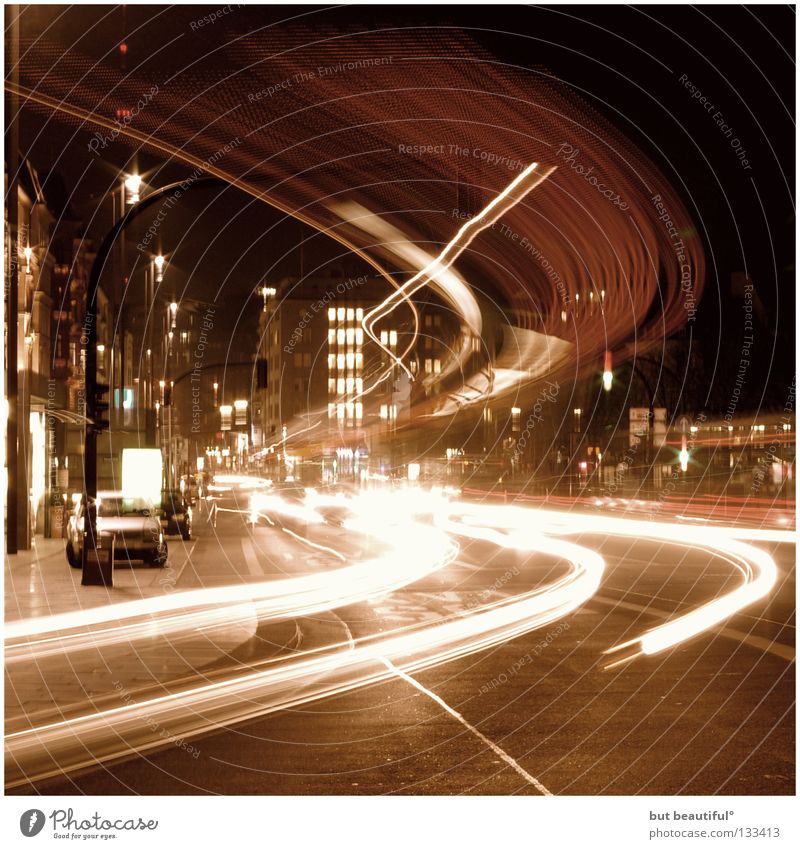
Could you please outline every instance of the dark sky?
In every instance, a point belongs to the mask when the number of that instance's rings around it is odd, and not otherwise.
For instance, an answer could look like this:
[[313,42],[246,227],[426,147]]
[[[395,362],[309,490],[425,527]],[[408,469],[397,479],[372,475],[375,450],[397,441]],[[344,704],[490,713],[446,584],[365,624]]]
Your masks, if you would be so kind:
[[[242,31],[302,13],[307,26],[375,29],[395,27],[463,27],[500,61],[549,74],[564,82],[632,139],[658,166],[681,195],[704,235],[708,271],[707,284],[696,327],[710,358],[741,324],[740,305],[731,297],[730,274],[746,269],[766,309],[764,328],[778,340],[779,355],[762,345],[758,367],[779,400],[794,372],[794,77],[794,10],[787,6],[559,6],[343,7],[317,11],[311,7],[251,7],[216,24],[193,39],[181,39],[154,60],[176,69]],[[79,37],[95,21],[101,21],[81,48],[102,54],[125,36],[129,68],[186,27],[186,20],[216,11],[218,7],[126,7],[71,7],[53,30],[66,42]],[[198,224],[195,233],[208,233],[203,269],[215,280],[230,274],[231,260],[256,249],[283,274],[298,267],[296,255],[279,258],[296,239],[300,225],[286,224],[259,240],[275,215],[262,205],[236,215],[246,201],[232,196]],[[115,148],[104,172],[97,168],[80,182],[74,205],[84,214],[95,207],[122,152]],[[72,132],[53,124],[31,148],[31,157],[39,171],[46,172]],[[64,12],[65,7],[37,7],[23,14],[23,32],[32,32]],[[81,156],[60,160],[59,169],[68,184],[76,183],[82,170]],[[31,116],[23,132],[23,146],[41,125],[42,117]],[[693,97],[688,82],[714,105],[710,112]],[[159,164],[140,153],[142,170]],[[333,249],[323,251],[317,238],[314,256],[334,255]],[[162,177],[185,176],[174,165]],[[197,262],[187,254],[181,262],[192,268]],[[740,157],[731,141],[739,139]]]

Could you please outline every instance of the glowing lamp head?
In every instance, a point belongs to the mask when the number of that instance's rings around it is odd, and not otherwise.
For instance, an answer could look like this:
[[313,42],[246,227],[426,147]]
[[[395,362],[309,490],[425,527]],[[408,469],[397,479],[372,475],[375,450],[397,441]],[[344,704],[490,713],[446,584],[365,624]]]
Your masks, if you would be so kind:
[[178,309],[178,304],[174,301],[170,303],[169,308],[171,314],[173,318],[175,317]]
[[613,373],[610,371],[603,371],[603,386],[605,391],[607,392],[611,390],[613,381]]
[[682,472],[686,472],[688,467],[689,453],[687,449],[682,449],[679,453],[679,457],[680,467]]
[[130,204],[138,203],[140,199],[140,194],[142,181],[140,176],[134,174],[126,177],[124,184],[127,191],[127,203]]

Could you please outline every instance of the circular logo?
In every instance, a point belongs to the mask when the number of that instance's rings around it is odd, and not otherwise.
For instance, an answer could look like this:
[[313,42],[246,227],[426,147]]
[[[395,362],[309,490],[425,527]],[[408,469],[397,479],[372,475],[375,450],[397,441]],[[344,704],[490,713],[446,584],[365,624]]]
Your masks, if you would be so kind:
[[23,813],[20,818],[20,829],[23,835],[30,837],[37,835],[43,828],[45,824],[45,815],[40,809],[30,809]]

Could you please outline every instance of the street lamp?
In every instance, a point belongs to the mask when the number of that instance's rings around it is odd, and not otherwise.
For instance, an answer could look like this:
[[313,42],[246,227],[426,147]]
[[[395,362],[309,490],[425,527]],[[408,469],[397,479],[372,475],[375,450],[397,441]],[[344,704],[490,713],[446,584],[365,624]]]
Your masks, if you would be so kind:
[[217,381],[214,381],[213,385],[214,397],[214,406],[216,407],[218,404],[218,391],[219,385]]
[[172,301],[169,305],[169,311],[171,318],[172,328],[176,328],[176,317],[178,309],[178,305],[176,301]]
[[165,258],[160,254],[155,257],[154,262],[156,269],[156,282],[163,282],[163,270],[165,263]]
[[28,245],[23,249],[23,253],[25,257],[26,263],[26,273],[31,274],[31,268],[32,248]]
[[127,196],[126,200],[127,204],[132,205],[138,203],[140,200],[140,194],[142,182],[141,177],[134,174],[127,177],[124,182],[124,185],[127,191]]

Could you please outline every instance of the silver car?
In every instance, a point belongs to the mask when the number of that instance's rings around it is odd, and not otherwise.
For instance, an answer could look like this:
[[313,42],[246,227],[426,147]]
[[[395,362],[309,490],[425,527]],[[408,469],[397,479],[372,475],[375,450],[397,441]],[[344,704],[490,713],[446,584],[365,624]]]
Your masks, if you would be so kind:
[[[167,545],[164,537],[158,512],[148,500],[138,497],[131,497],[115,491],[98,492],[97,502],[98,506],[97,517],[98,532],[101,537],[114,535],[115,559],[138,559],[155,566],[164,566],[167,561]],[[81,567],[81,551],[83,543],[84,513],[82,502],[78,502],[68,522],[68,540],[66,546],[67,560],[73,568]]]

